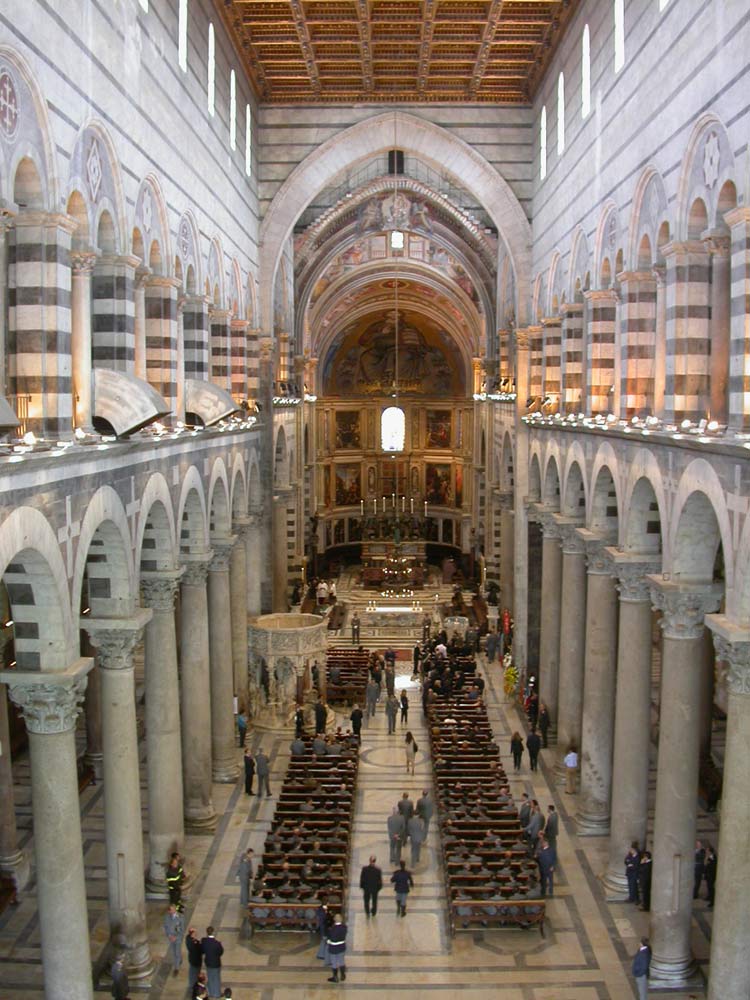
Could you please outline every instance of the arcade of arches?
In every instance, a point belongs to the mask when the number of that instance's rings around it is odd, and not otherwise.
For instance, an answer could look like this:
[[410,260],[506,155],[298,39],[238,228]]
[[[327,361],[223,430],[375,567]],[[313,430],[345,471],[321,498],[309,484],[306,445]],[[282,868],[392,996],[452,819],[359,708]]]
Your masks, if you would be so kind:
[[[361,921],[358,874],[370,853],[384,854],[386,817],[400,792],[401,745],[379,714],[363,738],[352,826],[347,987],[388,996],[418,980],[417,995],[453,989],[517,1000],[616,1000],[636,996],[629,961],[642,934],[652,939],[651,988],[682,997],[745,1000],[750,996],[750,769],[750,107],[747,84],[750,19],[732,0],[634,0],[606,1],[350,4],[127,0],[111,6],[85,0],[80,23],[67,23],[42,0],[27,0],[0,22],[0,718],[0,996],[85,1000],[108,990],[112,954],[124,952],[132,989],[167,999],[185,995],[164,954],[165,861],[175,849],[187,858],[189,921],[215,927],[225,946],[225,977],[243,998],[309,997],[325,980],[307,937],[273,930],[247,938],[238,902],[237,857],[249,846],[260,859],[276,801],[243,798],[234,711],[246,711],[250,744],[270,751],[274,793],[288,767],[292,709],[327,646],[348,645],[356,611],[363,645],[411,654],[427,613],[440,628],[457,584],[481,627],[508,608],[521,690],[533,677],[552,724],[539,771],[512,775],[511,792],[556,804],[562,820],[555,896],[546,900],[546,933],[482,926],[451,936],[438,822],[431,827],[408,920]],[[316,608],[314,579],[337,580],[324,638],[281,636],[277,667],[263,660],[260,615]],[[489,717],[504,760],[511,732],[528,724],[519,699],[504,699],[501,667],[478,652]],[[623,859],[633,840],[654,854],[650,913],[628,905]],[[692,897],[695,838],[718,847],[715,905]],[[416,690],[410,718],[422,752],[405,788],[431,787],[433,770]],[[580,748],[579,790],[562,795],[563,756],[572,743]],[[349,709],[334,703],[336,723],[348,725]]]

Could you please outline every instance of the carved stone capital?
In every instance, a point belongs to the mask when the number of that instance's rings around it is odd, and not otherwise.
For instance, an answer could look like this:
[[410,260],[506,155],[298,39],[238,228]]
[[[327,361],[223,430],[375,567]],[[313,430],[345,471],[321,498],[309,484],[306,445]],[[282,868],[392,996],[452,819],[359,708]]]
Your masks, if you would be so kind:
[[134,288],[137,290],[144,289],[146,285],[147,280],[151,274],[150,268],[142,266],[136,267],[134,278]]
[[211,541],[213,552],[213,556],[209,565],[210,572],[228,572],[231,554],[236,540],[235,536],[228,536],[220,538],[213,538]]
[[651,585],[647,575],[657,573],[660,565],[659,560],[649,560],[632,558],[611,548],[607,551],[613,564],[613,572],[616,577],[616,586],[619,593],[621,602],[640,603],[651,602]]
[[750,696],[750,641],[734,643],[714,632],[714,642],[717,660],[722,662],[724,676],[728,689],[732,694]]
[[562,522],[558,519],[558,527],[561,533],[562,543],[562,551],[564,555],[584,555],[586,552],[586,544],[579,531],[580,525],[573,523],[566,523]]
[[73,275],[91,275],[96,264],[98,254],[94,251],[79,251],[78,250],[70,252],[70,262]]
[[612,561],[607,549],[609,544],[606,539],[587,529],[578,529],[578,534],[584,544],[587,558],[587,572],[593,575],[603,575],[612,576],[614,569]]
[[205,586],[206,582],[209,565],[213,556],[213,552],[209,551],[198,556],[191,557],[183,563],[184,573],[182,580],[183,585],[196,587]]
[[559,540],[563,538],[563,532],[561,527],[558,523],[553,512],[547,511],[540,509],[538,512],[537,518],[542,527],[543,536],[550,539]]
[[73,730],[84,699],[87,680],[86,675],[80,676],[66,684],[45,683],[41,674],[39,682],[8,683],[10,699],[22,712],[27,730],[31,733],[39,735],[57,734]]
[[651,598],[654,609],[662,612],[661,628],[665,637],[671,639],[698,639],[702,637],[705,624],[705,615],[718,609],[722,594],[722,588],[711,585],[693,587],[667,582],[651,576],[649,580],[651,585]]
[[143,599],[145,606],[155,611],[169,613],[174,610],[176,596],[183,570],[168,572],[145,572],[141,574],[141,587]]
[[91,642],[97,651],[97,663],[102,670],[128,670],[133,668],[132,652],[141,639],[144,627],[153,616],[151,609],[140,608],[131,619],[82,619],[81,624],[87,631]]

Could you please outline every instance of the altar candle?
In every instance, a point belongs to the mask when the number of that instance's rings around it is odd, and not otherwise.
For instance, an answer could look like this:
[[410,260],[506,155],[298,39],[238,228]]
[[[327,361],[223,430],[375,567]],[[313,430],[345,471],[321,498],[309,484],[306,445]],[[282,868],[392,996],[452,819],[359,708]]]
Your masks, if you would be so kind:
[[384,495],[382,499],[383,507],[383,513],[385,513],[386,505],[386,498]]
[[405,497],[403,496],[401,497],[402,505],[401,503],[402,513],[406,512],[405,511]]
[[395,512],[396,506],[396,496],[395,492],[393,493],[392,494],[392,499],[393,509]]
[[377,513],[377,500],[373,498],[373,514],[376,515]]
[[425,501],[424,504],[424,512],[425,518],[427,515],[427,501]]
[[361,499],[360,502],[360,511],[361,515],[364,515],[364,500]]
[[410,514],[414,514],[414,497],[410,498]]

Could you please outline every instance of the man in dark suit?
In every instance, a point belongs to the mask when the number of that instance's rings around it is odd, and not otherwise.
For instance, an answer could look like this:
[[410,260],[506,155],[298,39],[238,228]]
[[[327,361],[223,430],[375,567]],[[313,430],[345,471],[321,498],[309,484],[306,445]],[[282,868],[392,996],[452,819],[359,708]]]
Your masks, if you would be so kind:
[[541,740],[534,727],[527,737],[527,748],[529,756],[531,770],[536,771],[538,767],[538,757],[541,746]]
[[377,909],[377,900],[378,894],[382,887],[382,870],[375,864],[376,860],[376,856],[370,856],[368,865],[364,866],[361,871],[360,882],[360,887],[363,891],[365,912],[367,917],[376,915]]
[[214,935],[214,926],[207,926],[206,935],[201,941],[201,947],[204,958],[208,982],[208,993],[210,998],[219,998],[221,994],[221,958],[224,950],[222,945]]
[[200,941],[197,937],[196,929],[191,926],[185,939],[185,943],[188,957],[189,974],[188,981],[188,987],[191,992],[197,981],[202,968],[203,954]]

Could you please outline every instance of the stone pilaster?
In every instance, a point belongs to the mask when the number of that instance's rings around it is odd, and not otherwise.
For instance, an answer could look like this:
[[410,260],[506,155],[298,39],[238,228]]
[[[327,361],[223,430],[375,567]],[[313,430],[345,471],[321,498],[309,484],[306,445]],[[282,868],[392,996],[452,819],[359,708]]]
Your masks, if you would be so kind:
[[651,271],[621,272],[618,276],[621,289],[620,400],[620,415],[627,417],[653,412],[654,394],[654,371],[656,316],[656,283]]
[[750,927],[750,899],[745,882],[750,860],[748,832],[750,828],[750,789],[748,781],[748,760],[750,756],[750,627],[739,627],[721,615],[708,615],[707,624],[712,631],[718,659],[726,664],[728,696],[726,739],[716,892],[711,945],[709,1000],[743,1000],[750,995],[750,965],[747,953],[747,942],[742,929]]
[[586,610],[586,568],[585,545],[578,532],[576,524],[565,518],[557,517],[563,534],[562,551],[560,648],[559,665],[558,720],[558,759],[556,765],[558,781],[563,782],[565,773],[563,759],[570,745],[574,745],[580,750],[584,669]]
[[234,518],[233,529],[238,541],[232,549],[229,568],[230,582],[233,676],[234,690],[242,707],[247,709],[248,667],[248,650],[247,629],[248,607],[247,550],[247,535],[250,529],[249,521],[244,518]]
[[508,608],[513,614],[514,606],[514,584],[515,580],[514,567],[514,514],[513,493],[501,493],[499,499],[500,521],[500,608]]
[[647,829],[651,694],[651,606],[650,585],[647,575],[656,571],[660,564],[638,555],[628,555],[609,548],[608,553],[613,560],[619,594],[619,617],[612,782],[611,824],[608,865],[603,882],[608,899],[626,899],[628,895],[627,881],[624,873],[623,860],[632,841],[645,846]]
[[185,822],[187,829],[201,832],[215,828],[216,816],[212,802],[211,741],[211,694],[209,678],[209,634],[206,578],[212,553],[208,551],[185,560],[185,571],[181,583],[180,633],[180,694]]
[[97,664],[101,672],[102,696],[102,723],[104,750],[104,809],[111,951],[125,953],[129,976],[136,980],[148,980],[154,968],[149,950],[145,907],[144,868],[139,765],[136,721],[133,652],[152,613],[140,608],[132,619],[82,619],[81,623],[97,651]]
[[71,351],[72,377],[74,398],[73,403],[73,415],[74,425],[88,431],[93,431],[92,382],[92,275],[97,258],[97,253],[93,251],[75,251],[70,254],[71,268]]
[[750,430],[750,314],[747,303],[750,292],[750,207],[744,205],[727,213],[725,219],[731,230],[731,317],[729,375],[729,425],[736,429]]
[[561,381],[562,393],[560,411],[566,413],[577,413],[583,411],[585,402],[583,378],[584,374],[584,349],[583,304],[579,302],[565,304],[562,308]]
[[183,805],[183,781],[179,684],[174,606],[182,570],[140,573],[144,605],[152,610],[153,616],[145,630],[145,709],[148,783],[149,857],[147,875],[147,888],[150,894],[166,895],[165,867],[172,852],[182,850],[184,840]]
[[245,533],[246,553],[247,599],[247,615],[257,615],[261,613],[261,580],[263,573],[262,551],[261,542],[262,518],[258,513],[249,514],[247,529]]
[[592,414],[606,414],[613,409],[615,354],[615,335],[618,299],[617,292],[612,289],[603,289],[583,292],[587,305],[586,370],[586,401],[585,412]]
[[556,735],[559,709],[559,670],[562,588],[562,555],[561,544],[562,532],[552,512],[539,509],[539,518],[543,530],[542,553],[541,620],[539,671],[539,699],[546,705],[550,716],[550,730],[548,737],[553,743]]
[[74,996],[86,1000],[93,999],[91,965],[88,945],[89,931],[80,819],[75,738],[75,725],[85,693],[86,675],[91,666],[91,660],[81,660],[67,671],[57,674],[42,674],[6,672],[0,677],[8,686],[11,699],[23,713],[29,739],[38,909],[46,1000],[69,1000]]
[[146,282],[152,271],[147,267],[141,266],[136,269],[134,279],[134,320],[133,325],[134,347],[134,370],[137,377],[147,382],[146,316]]
[[587,550],[587,588],[586,611],[585,666],[580,758],[581,774],[580,796],[577,825],[579,835],[600,836],[608,834],[610,829],[610,803],[612,783],[613,741],[615,706],[616,659],[617,648],[615,638],[618,632],[618,604],[612,563],[605,549],[604,541],[589,531],[581,531]]
[[697,972],[690,948],[693,883],[693,858],[696,830],[701,672],[703,663],[704,614],[718,609],[722,589],[712,586],[685,586],[650,577],[653,606],[662,612],[662,673],[661,710],[654,833],[651,935],[653,954],[650,977],[655,987],[675,989],[688,988],[696,979]]
[[211,704],[212,779],[217,782],[232,783],[237,779],[239,772],[235,747],[235,726],[233,710],[234,685],[229,564],[234,538],[212,538],[214,554],[209,566],[208,583],[208,616]]
[[665,412],[668,419],[678,422],[686,418],[697,420],[705,417],[710,407],[710,281],[709,258],[703,243],[695,240],[682,243],[671,243],[662,249],[666,260],[666,289],[667,303]]

